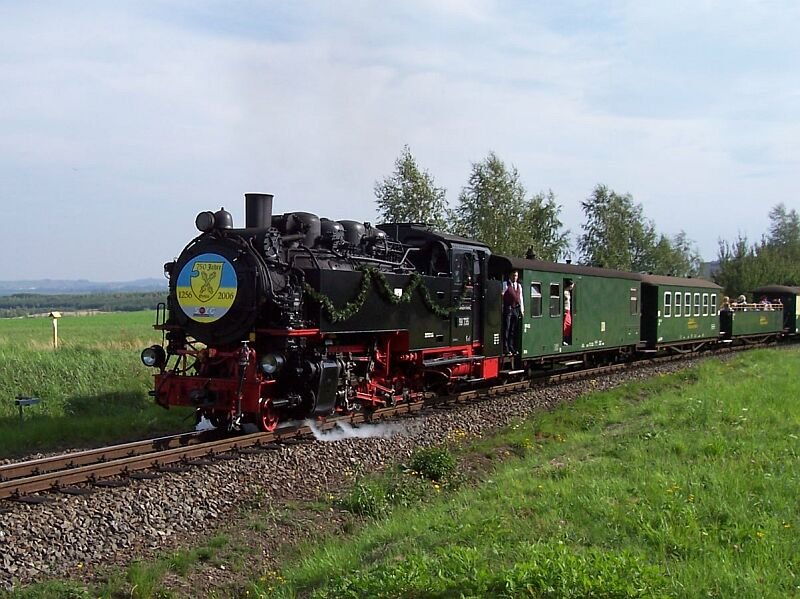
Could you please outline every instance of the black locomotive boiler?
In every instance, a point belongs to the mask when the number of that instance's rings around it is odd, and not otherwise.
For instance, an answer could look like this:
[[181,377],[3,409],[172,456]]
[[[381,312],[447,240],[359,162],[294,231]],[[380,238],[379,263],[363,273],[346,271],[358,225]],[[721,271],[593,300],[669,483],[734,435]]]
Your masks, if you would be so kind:
[[218,427],[240,430],[251,424],[270,431],[282,420],[330,415],[380,407],[419,398],[425,391],[440,391],[463,383],[492,379],[499,371],[500,282],[488,279],[489,248],[478,242],[435,232],[423,225],[410,224],[373,226],[353,220],[333,221],[303,212],[272,215],[273,196],[266,194],[246,194],[246,227],[235,228],[229,211],[201,212],[195,220],[200,233],[165,270],[170,282],[166,309],[159,312],[156,327],[164,332],[164,343],[144,350],[142,362],[157,369],[153,394],[161,406],[191,406]]

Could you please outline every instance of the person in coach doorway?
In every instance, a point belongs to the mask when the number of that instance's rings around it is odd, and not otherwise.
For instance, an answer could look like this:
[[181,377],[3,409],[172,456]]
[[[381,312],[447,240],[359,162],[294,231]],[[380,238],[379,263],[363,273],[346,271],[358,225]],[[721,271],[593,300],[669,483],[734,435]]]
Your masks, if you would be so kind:
[[524,305],[522,287],[519,281],[519,275],[518,271],[513,271],[510,276],[510,280],[504,282],[503,289],[503,321],[504,325],[503,344],[503,353],[508,354],[517,353],[517,333],[520,319],[524,314]]

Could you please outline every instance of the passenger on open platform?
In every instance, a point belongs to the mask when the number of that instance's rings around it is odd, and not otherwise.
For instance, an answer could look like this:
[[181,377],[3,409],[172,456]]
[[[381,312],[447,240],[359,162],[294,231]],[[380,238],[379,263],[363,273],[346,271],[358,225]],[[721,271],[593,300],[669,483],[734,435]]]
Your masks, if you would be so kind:
[[724,296],[720,308],[719,312],[721,313],[726,312],[730,312],[733,310],[732,309],[729,296]]
[[736,304],[736,308],[737,310],[746,311],[747,309],[747,300],[745,295],[743,294],[742,294],[738,296]]

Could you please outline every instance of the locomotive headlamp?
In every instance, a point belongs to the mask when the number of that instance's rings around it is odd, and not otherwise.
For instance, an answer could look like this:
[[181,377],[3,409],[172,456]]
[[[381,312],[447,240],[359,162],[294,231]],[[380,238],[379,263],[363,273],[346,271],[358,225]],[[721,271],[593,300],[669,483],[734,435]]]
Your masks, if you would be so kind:
[[261,358],[260,364],[263,372],[268,375],[276,374],[282,367],[285,361],[282,355],[276,354],[267,354]]
[[162,367],[166,362],[166,355],[164,349],[158,345],[154,345],[142,351],[141,358],[143,364],[148,367]]

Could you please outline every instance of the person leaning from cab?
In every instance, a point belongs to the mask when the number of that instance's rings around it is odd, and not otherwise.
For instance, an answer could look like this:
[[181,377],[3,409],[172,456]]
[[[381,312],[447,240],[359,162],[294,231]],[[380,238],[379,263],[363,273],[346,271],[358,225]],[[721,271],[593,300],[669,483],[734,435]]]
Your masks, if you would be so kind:
[[516,341],[520,318],[524,315],[524,303],[522,290],[522,286],[519,282],[519,275],[518,271],[511,271],[510,280],[504,281],[502,290],[503,306],[503,322],[504,326],[503,337],[503,354],[517,353]]

